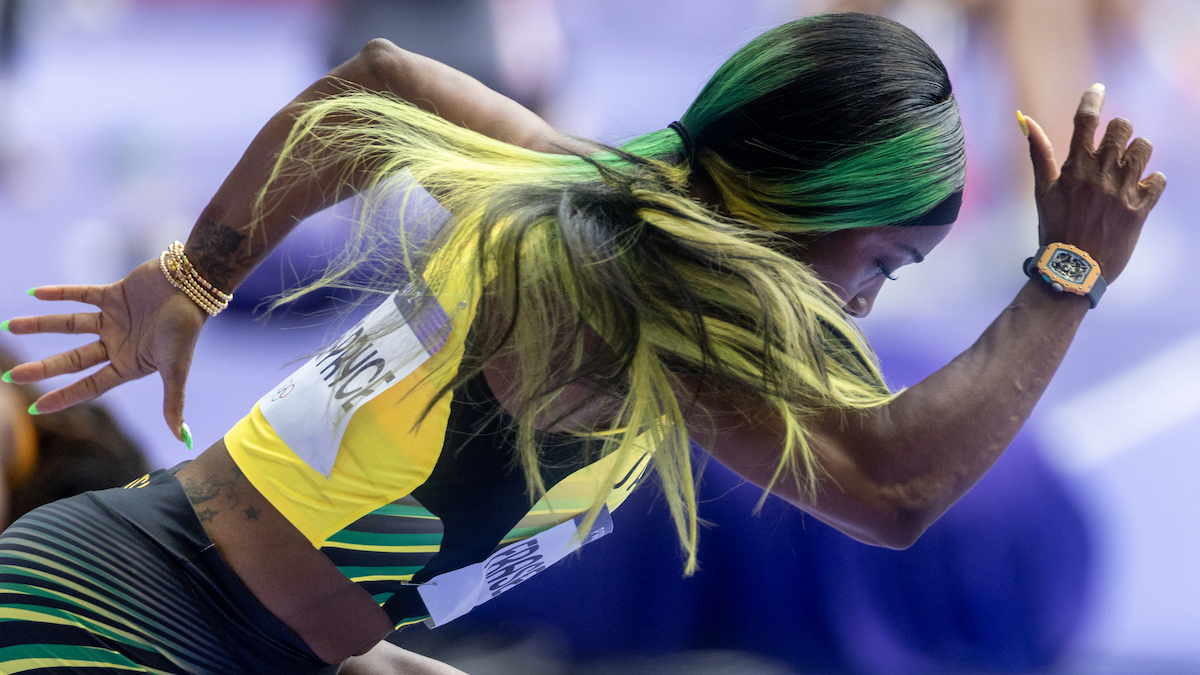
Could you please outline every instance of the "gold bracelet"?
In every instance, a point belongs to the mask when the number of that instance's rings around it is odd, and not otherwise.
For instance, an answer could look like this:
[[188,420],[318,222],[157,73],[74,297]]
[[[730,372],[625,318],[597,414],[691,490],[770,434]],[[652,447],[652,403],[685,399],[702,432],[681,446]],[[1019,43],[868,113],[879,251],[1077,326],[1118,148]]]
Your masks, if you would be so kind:
[[[228,300],[223,297],[218,299],[211,294],[204,291],[186,271],[182,269],[182,253],[178,251],[172,251],[159,259],[165,263],[164,268],[173,284],[187,295],[200,307],[211,315],[214,316],[227,306]],[[174,257],[171,253],[175,253]]]
[[183,244],[177,240],[161,254],[159,260],[161,270],[171,284],[186,295],[199,307],[211,316],[215,316],[227,307],[233,296],[214,287],[198,273],[185,256]]
[[228,302],[233,298],[232,294],[225,293],[213,286],[196,271],[184,254],[184,245],[177,240],[168,249],[184,271],[206,291],[220,301]]
[[215,316],[222,308],[215,305],[202,295],[198,294],[186,285],[181,283],[177,279],[178,271],[171,271],[175,264],[169,257],[168,252],[164,252],[159,256],[160,268],[170,283],[176,288],[189,297],[194,303],[211,316]]

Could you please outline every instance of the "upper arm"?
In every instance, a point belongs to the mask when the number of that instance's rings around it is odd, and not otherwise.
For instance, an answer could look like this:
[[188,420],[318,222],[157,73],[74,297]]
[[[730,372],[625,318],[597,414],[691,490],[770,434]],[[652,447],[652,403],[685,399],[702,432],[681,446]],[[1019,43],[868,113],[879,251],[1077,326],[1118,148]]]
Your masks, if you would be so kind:
[[385,39],[379,38],[369,41],[358,54],[332,72],[331,77],[349,81],[371,90],[390,93],[458,125],[511,144],[542,152],[592,152],[591,146],[559,132],[535,113],[509,98],[487,87],[473,77],[435,60],[404,50]]

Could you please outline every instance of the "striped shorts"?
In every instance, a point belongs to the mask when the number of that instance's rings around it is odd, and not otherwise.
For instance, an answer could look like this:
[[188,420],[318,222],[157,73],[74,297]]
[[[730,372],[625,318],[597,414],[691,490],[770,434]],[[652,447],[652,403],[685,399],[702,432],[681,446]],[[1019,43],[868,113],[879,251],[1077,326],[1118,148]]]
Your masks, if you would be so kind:
[[45,674],[156,673],[186,674],[279,673],[333,675],[340,666],[325,664],[283,623],[263,607],[222,560],[208,538],[173,471],[157,471],[125,488],[87,493],[44,506],[22,517],[0,536],[0,675],[15,673]]

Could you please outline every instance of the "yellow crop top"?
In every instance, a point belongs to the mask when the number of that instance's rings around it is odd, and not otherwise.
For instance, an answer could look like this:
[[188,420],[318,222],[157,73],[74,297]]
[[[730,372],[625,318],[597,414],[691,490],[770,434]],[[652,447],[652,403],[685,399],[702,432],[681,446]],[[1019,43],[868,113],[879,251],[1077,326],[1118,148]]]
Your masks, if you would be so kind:
[[[647,451],[627,459],[616,474],[624,477],[614,485],[603,485],[617,460],[614,454],[584,466],[579,442],[563,435],[543,449],[556,459],[545,475],[549,492],[531,508],[521,471],[513,468],[508,425],[482,376],[435,402],[422,420],[430,401],[457,373],[474,313],[474,302],[468,293],[447,291],[430,302],[417,302],[429,288],[414,283],[389,297],[363,320],[269,392],[224,438],[228,451],[252,484],[346,575],[371,593],[398,626],[423,620],[440,625],[554,562],[547,552],[557,547],[562,555],[580,544],[572,523],[605,491],[607,509],[616,509],[635,488],[650,462]],[[605,512],[585,541],[608,531],[612,523]],[[574,544],[563,543],[567,529]]]

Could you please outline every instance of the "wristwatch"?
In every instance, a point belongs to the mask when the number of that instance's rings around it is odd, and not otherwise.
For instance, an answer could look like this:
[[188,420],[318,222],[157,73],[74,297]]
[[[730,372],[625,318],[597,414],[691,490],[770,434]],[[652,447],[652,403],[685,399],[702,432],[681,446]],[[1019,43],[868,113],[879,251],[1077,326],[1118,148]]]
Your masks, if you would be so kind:
[[1036,255],[1025,260],[1024,267],[1025,274],[1031,278],[1035,278],[1035,273],[1055,290],[1085,296],[1090,300],[1091,308],[1095,308],[1106,289],[1106,282],[1097,263],[1084,251],[1068,244],[1060,243],[1052,243],[1038,249]]

